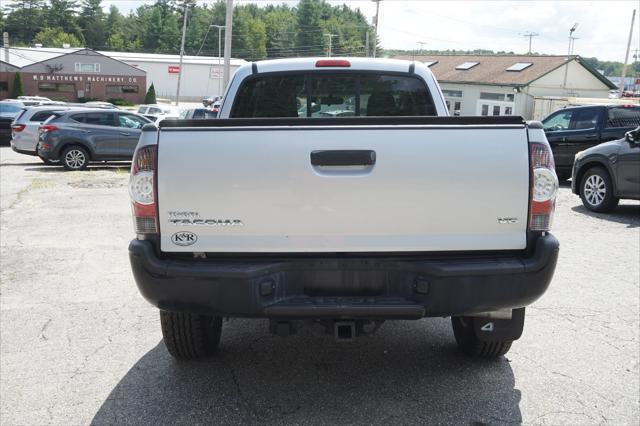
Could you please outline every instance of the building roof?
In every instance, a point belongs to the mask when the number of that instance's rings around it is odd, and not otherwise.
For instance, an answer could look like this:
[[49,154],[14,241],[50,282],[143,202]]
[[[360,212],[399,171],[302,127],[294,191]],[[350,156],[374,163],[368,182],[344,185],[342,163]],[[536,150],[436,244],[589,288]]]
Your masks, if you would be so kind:
[[[0,62],[4,62],[16,67],[21,68],[68,54],[91,49],[79,48],[59,48],[11,47],[7,49],[0,47]],[[102,51],[95,51],[97,53],[113,59],[128,63],[139,61],[144,62],[173,63],[178,64],[180,55],[157,54],[128,52]],[[218,62],[218,57],[196,56],[185,56],[183,58],[183,64],[201,64],[210,65]],[[231,66],[240,66],[248,62],[242,59],[231,58]],[[8,62],[5,58],[5,51],[8,51]],[[220,58],[220,62],[223,63],[223,58]]]
[[[35,48],[11,47],[9,48],[0,48],[0,61],[10,64],[18,68],[22,68],[33,64],[51,59],[81,50],[85,48]],[[5,52],[8,52],[8,60],[6,60]]]
[[[578,56],[542,56],[524,55],[520,56],[510,55],[416,55],[414,60],[432,64],[429,67],[440,82],[514,86],[525,86],[529,84],[570,61],[575,60],[583,66],[604,84],[613,89],[610,81]],[[413,59],[408,54],[394,57],[398,59]],[[474,66],[467,67],[471,63],[478,63]],[[465,62],[467,66],[461,67]],[[518,68],[513,66],[519,64]]]
[[[141,62],[149,62],[178,64],[180,60],[180,55],[158,54],[147,53],[127,52],[103,51],[98,52],[102,54],[124,62],[130,63],[138,61]],[[218,57],[202,56],[193,56],[185,55],[183,58],[183,64],[196,64],[209,65],[218,63]],[[242,59],[232,58],[230,60],[231,66],[240,66],[248,62]],[[224,58],[220,58],[220,63],[224,64]]]

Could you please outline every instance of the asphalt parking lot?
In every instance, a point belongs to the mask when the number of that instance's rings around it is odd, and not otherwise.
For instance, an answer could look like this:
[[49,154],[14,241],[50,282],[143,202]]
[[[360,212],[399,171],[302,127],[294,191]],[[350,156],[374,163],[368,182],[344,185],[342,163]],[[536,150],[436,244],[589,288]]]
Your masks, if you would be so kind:
[[266,321],[234,320],[225,323],[219,355],[207,362],[178,363],[171,358],[162,343],[157,310],[142,299],[133,282],[128,263],[127,245],[133,234],[127,190],[128,166],[96,165],[83,172],[64,172],[61,167],[45,167],[38,159],[13,153],[8,147],[0,147],[0,274],[0,421],[3,425],[26,424],[201,424],[276,423],[327,424],[350,423],[399,424],[639,424],[640,202],[623,201],[612,215],[589,213],[566,185],[560,191],[554,229],[561,243],[561,255],[555,277],[547,294],[527,310],[524,335],[502,359],[482,362],[457,354],[448,318],[385,323],[378,333],[351,344],[336,344],[333,339],[306,328],[288,339],[269,335]]

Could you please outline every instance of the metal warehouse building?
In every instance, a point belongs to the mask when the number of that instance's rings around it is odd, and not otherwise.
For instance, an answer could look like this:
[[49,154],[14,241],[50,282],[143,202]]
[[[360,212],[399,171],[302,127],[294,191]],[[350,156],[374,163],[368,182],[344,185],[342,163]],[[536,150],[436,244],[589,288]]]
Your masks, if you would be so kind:
[[[223,81],[223,59],[216,57],[194,56],[184,56],[180,95],[180,101],[199,101],[209,96],[217,96],[222,94],[224,90]],[[180,60],[179,55],[151,54],[124,52],[100,51],[104,55],[116,59],[146,72],[148,85],[153,82],[157,97],[175,99]],[[231,58],[231,76],[237,68],[246,63],[245,60]]]
[[0,48],[0,99],[9,98],[16,72],[21,74],[25,94],[43,96],[59,100],[76,101],[80,98],[111,99],[121,99],[134,103],[142,103],[146,93],[146,72],[142,70],[92,50],[83,48]]
[[[528,56],[492,55],[416,55],[414,60],[426,63],[439,81],[451,115],[520,115],[527,119],[533,118],[535,99],[543,97],[564,96],[594,98],[606,98],[609,90],[617,88],[609,80],[578,56]],[[396,56],[397,59],[414,59],[410,56]]]

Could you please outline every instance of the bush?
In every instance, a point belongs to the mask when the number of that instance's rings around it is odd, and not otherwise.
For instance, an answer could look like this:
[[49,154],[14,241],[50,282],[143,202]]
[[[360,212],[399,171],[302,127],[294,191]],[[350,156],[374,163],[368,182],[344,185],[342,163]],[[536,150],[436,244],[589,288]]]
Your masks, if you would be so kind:
[[134,106],[135,104],[131,102],[121,98],[111,98],[107,99],[107,102],[114,104],[112,105],[121,106]]
[[147,104],[155,104],[157,103],[155,89],[153,83],[152,83],[149,88],[146,94],[144,103]]
[[24,91],[21,74],[20,73],[16,73],[14,78],[13,85],[11,92],[11,98],[16,98],[19,96],[24,96]]
[[100,100],[98,98],[84,97],[79,97],[78,100],[78,102],[82,103],[98,101]]

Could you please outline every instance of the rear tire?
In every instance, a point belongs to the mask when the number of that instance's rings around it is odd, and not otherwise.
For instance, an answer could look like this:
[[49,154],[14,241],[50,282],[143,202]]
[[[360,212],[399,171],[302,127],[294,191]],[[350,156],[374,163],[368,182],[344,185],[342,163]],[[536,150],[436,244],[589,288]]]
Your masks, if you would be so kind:
[[62,153],[61,160],[62,164],[66,170],[71,171],[82,170],[86,168],[89,162],[89,156],[87,151],[85,148],[76,145],[65,148]]
[[466,354],[476,357],[483,358],[495,358],[503,355],[507,353],[511,347],[513,341],[481,341],[475,336],[473,328],[473,322],[478,318],[470,317],[452,317],[451,319],[455,338],[459,349]]
[[218,347],[220,341],[222,325],[222,318],[204,315],[172,312],[160,310],[160,315],[161,325],[164,342],[169,353],[175,358],[181,360],[191,360],[207,358],[214,354]]
[[585,172],[580,183],[580,196],[585,207],[590,210],[596,212],[603,213],[611,211],[617,206],[619,199],[614,196],[612,182],[608,172],[603,167],[592,167]]

